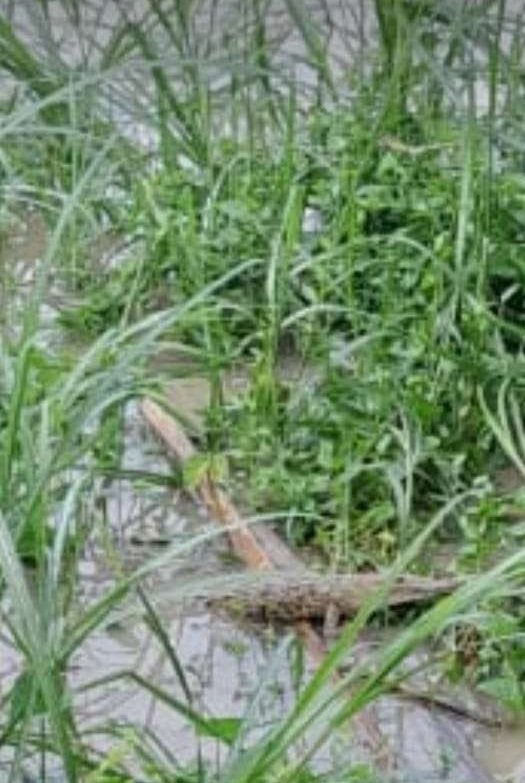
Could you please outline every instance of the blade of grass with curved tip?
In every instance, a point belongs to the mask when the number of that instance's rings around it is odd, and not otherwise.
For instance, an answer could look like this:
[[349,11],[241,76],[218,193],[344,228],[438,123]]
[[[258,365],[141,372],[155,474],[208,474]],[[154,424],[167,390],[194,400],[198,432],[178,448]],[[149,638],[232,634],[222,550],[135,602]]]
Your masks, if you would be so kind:
[[187,680],[184,673],[183,667],[171,642],[168,634],[160,618],[148,598],[144,590],[139,585],[137,589],[137,594],[145,610],[145,622],[159,641],[164,650],[184,693],[188,705],[193,704],[193,697]]
[[478,400],[486,421],[499,443],[501,447],[518,470],[521,475],[525,478],[525,460],[518,450],[515,441],[507,416],[505,399],[508,386],[508,381],[502,384],[498,392],[498,405],[499,419],[494,415],[487,405],[483,391],[479,386],[477,390]]
[[14,384],[9,396],[9,408],[7,418],[7,424],[2,444],[3,448],[0,458],[0,464],[2,465],[0,495],[1,500],[0,508],[6,508],[9,502],[10,487],[16,446],[25,397],[28,391],[28,378],[33,347],[31,341],[27,341],[23,344],[18,358],[14,364],[13,370],[14,374]]
[[[282,330],[287,329],[304,319],[310,318],[319,314],[330,314],[342,316],[343,315],[352,316],[348,306],[342,305],[317,303],[317,304],[309,305],[297,310],[282,320],[281,325]],[[376,333],[375,335],[366,336],[371,340],[380,336]]]

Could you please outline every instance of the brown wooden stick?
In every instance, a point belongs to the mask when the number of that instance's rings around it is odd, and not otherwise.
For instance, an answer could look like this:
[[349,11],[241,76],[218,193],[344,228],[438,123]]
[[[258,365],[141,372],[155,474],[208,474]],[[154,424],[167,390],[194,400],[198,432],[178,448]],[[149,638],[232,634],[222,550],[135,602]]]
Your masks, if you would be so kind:
[[[250,617],[269,619],[289,623],[305,620],[322,620],[325,616],[327,607],[333,606],[339,618],[347,618],[356,614],[366,600],[382,586],[385,577],[376,573],[340,574],[318,574],[307,571],[281,571],[264,569],[264,573],[247,578],[246,576],[230,577],[227,581],[222,578],[207,583],[204,588],[194,579],[193,588],[184,591],[183,602],[195,601],[212,609],[230,609]],[[385,599],[385,606],[395,607],[425,603],[442,595],[449,594],[462,583],[457,579],[438,579],[410,576],[405,576],[396,580]]]
[[[235,554],[249,567],[253,569],[273,569],[273,564],[251,530],[246,526],[242,527],[242,518],[236,509],[222,490],[213,483],[209,477],[205,476],[198,484],[197,493],[205,504],[209,514],[214,520],[227,528],[233,526],[237,529],[228,530],[228,534]],[[142,412],[147,422],[162,440],[173,457],[181,464],[196,456],[197,451],[176,420],[155,402],[149,399],[142,401]]]

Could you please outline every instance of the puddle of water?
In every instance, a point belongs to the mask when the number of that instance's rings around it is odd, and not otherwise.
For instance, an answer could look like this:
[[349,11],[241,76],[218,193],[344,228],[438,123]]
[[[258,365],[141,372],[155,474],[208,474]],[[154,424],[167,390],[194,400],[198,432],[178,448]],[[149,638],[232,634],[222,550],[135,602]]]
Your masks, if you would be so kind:
[[[139,729],[148,729],[175,751],[180,763],[195,761],[197,749],[196,735],[185,719],[129,679],[120,680],[84,695],[79,695],[79,688],[93,680],[126,670],[139,675],[163,689],[174,698],[185,702],[183,689],[165,653],[144,626],[137,623],[134,627],[119,627],[93,636],[74,660],[71,673],[71,683],[77,694],[76,706],[81,715],[84,728],[91,729],[110,719],[118,723],[130,723]],[[181,663],[192,694],[194,707],[210,717],[241,717],[267,666],[270,649],[262,640],[222,619],[208,614],[197,616],[166,619],[165,629]],[[283,670],[268,695],[264,720],[275,720],[291,703],[289,679]],[[215,757],[219,746],[214,740],[207,740],[203,747],[209,760]]]
[[525,724],[512,727],[488,732],[479,738],[476,744],[476,755],[480,762],[494,775],[497,780],[503,780],[509,783],[525,783]]

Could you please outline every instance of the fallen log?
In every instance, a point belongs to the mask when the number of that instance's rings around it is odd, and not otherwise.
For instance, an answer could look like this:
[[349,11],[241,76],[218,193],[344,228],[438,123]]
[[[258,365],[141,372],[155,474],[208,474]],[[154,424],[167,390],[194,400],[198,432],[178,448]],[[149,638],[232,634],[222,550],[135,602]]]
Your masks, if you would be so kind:
[[[355,614],[367,598],[381,587],[384,578],[380,574],[372,573],[345,575],[272,572],[248,578],[244,576],[207,582],[204,589],[197,583],[193,591],[190,585],[184,591],[183,602],[193,601],[212,609],[221,609],[252,618],[292,623],[302,620],[323,620],[328,607],[334,608],[340,618],[348,618]],[[396,581],[385,600],[385,605],[391,608],[424,603],[453,591],[461,583],[456,579],[435,579],[411,576],[404,576]]]

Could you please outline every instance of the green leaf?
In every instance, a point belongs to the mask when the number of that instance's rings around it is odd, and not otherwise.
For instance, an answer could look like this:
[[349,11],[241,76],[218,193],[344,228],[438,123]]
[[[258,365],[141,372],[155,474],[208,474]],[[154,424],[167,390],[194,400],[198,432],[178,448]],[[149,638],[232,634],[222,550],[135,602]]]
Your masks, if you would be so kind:
[[225,456],[221,454],[213,454],[205,453],[203,454],[198,454],[188,459],[183,468],[183,482],[185,487],[194,488],[208,475],[217,483],[226,477],[228,465]]
[[519,711],[523,710],[524,704],[524,700],[522,690],[519,683],[515,677],[509,676],[501,676],[484,682],[479,685],[479,690],[500,701],[512,710]]
[[19,675],[15,682],[11,692],[10,703],[9,721],[11,725],[15,725],[22,721],[28,709],[30,709],[32,715],[43,715],[46,711],[45,704],[37,683],[32,672],[27,670]]
[[240,718],[226,717],[220,718],[208,718],[202,723],[196,726],[197,733],[201,736],[206,736],[215,738],[221,740],[227,744],[232,744],[235,740],[241,727],[242,722]]

